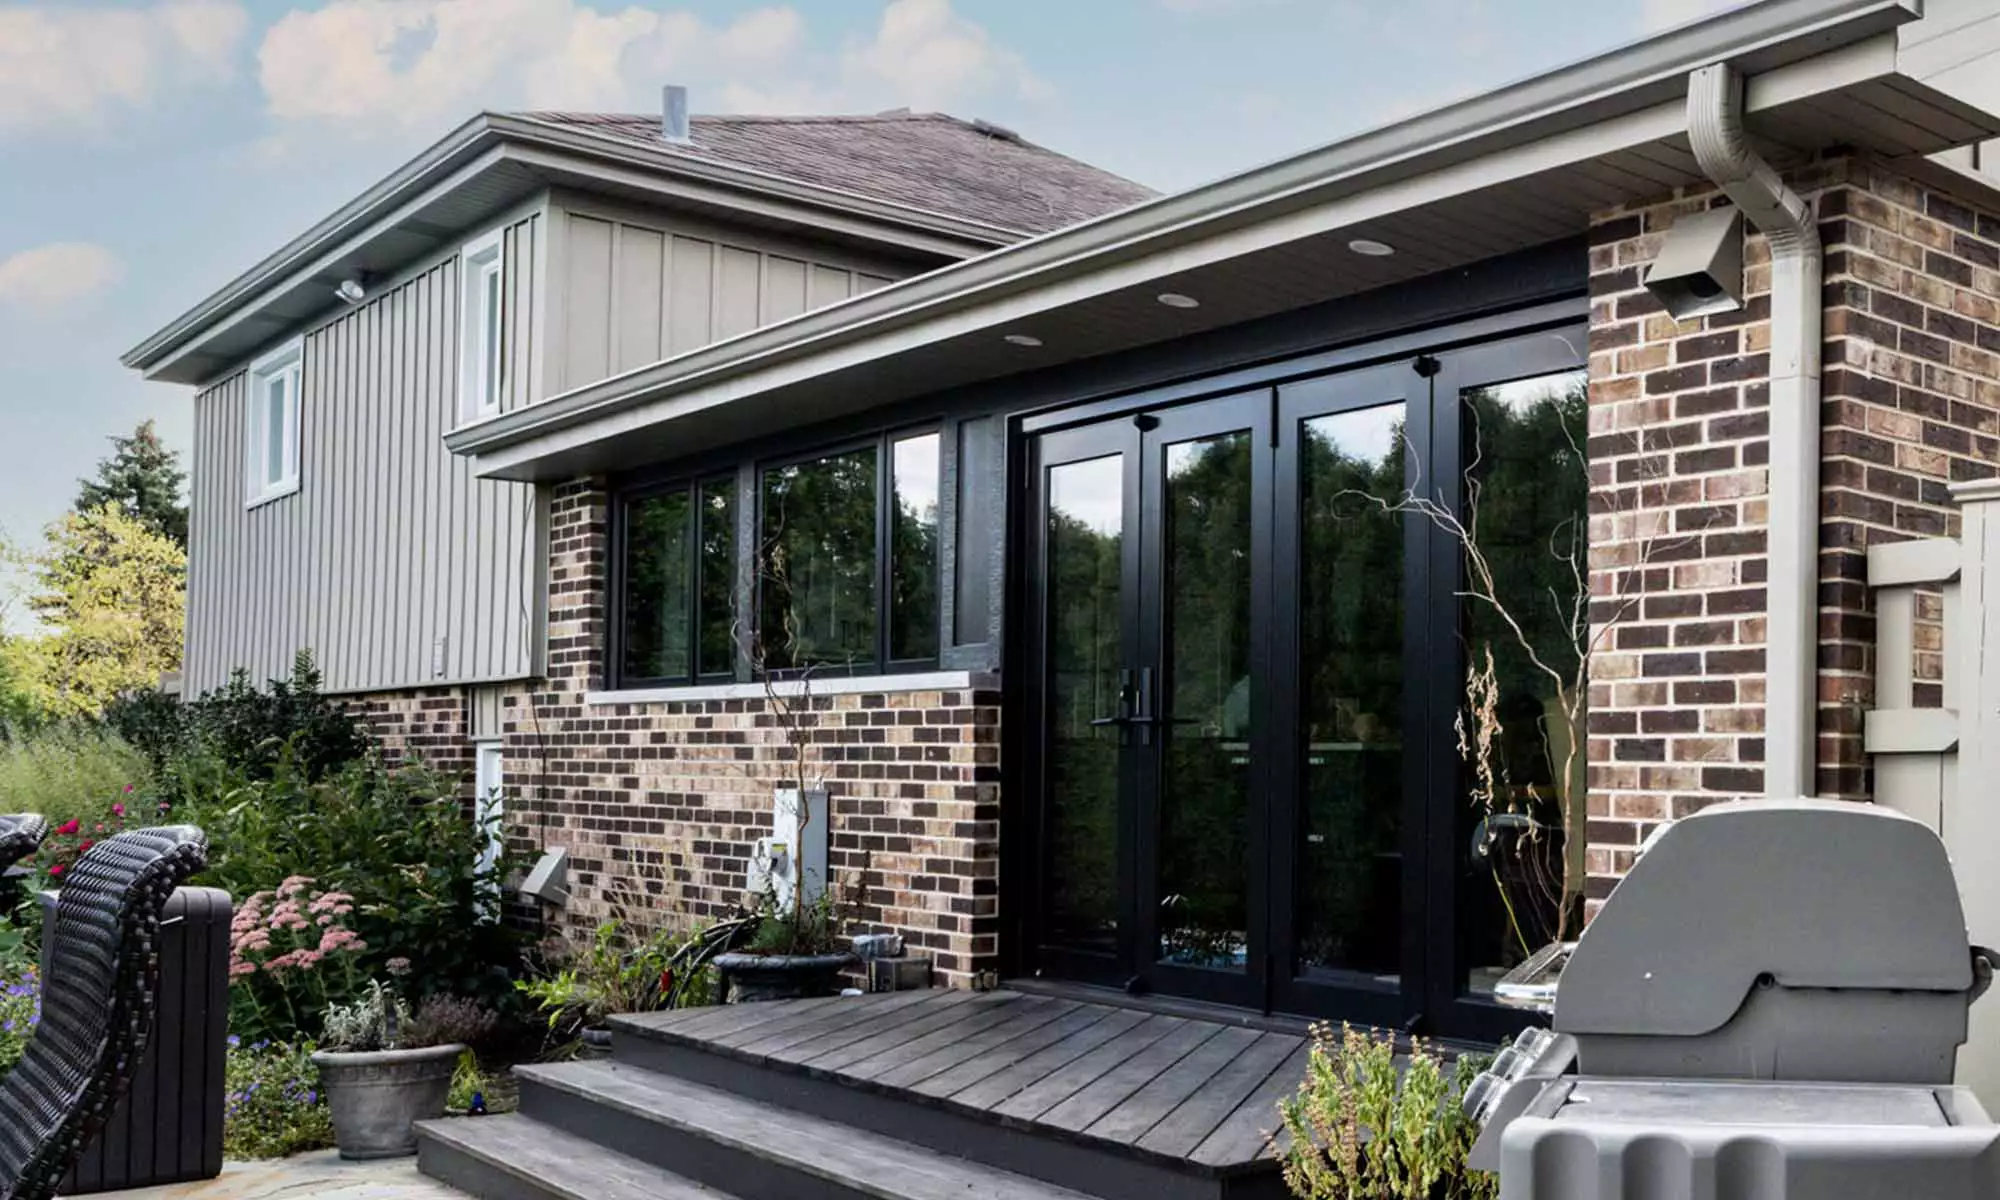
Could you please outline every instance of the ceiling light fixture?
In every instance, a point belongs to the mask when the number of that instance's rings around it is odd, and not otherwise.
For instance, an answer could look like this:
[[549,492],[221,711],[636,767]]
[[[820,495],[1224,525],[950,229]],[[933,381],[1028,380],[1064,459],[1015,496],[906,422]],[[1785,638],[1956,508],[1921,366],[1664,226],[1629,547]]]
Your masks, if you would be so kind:
[[1193,297],[1185,294],[1174,292],[1162,292],[1156,298],[1158,303],[1171,308],[1182,309],[1193,309],[1200,306],[1200,301]]
[[1020,333],[1005,334],[1003,340],[1010,344],[1023,347],[1039,347],[1044,344],[1041,338],[1032,335]]
[[1348,247],[1351,252],[1368,257],[1384,257],[1392,255],[1396,252],[1394,247],[1382,241],[1366,238],[1356,238],[1349,241]]
[[365,299],[366,294],[365,285],[359,277],[347,279],[341,282],[335,290],[337,297],[347,304],[358,305]]

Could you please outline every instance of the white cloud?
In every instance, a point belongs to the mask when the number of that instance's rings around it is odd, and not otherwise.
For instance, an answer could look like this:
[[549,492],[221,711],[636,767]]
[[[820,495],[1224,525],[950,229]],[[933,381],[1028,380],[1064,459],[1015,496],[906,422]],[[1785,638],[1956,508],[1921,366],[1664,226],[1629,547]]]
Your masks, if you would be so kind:
[[760,7],[725,23],[711,23],[688,11],[593,5],[586,0],[329,0],[317,7],[290,12],[267,31],[258,53],[259,74],[270,113],[283,123],[323,126],[363,135],[382,130],[436,132],[482,109],[530,108],[653,111],[662,83],[688,84],[696,111],[837,111],[894,106],[949,106],[991,94],[1036,96],[1044,90],[1017,56],[992,42],[984,29],[954,13],[948,0],[892,0],[873,36],[830,56],[812,52],[805,19],[793,7]]
[[235,0],[176,0],[147,10],[73,5],[0,8],[0,134],[103,126],[117,113],[154,103],[167,87],[180,84],[226,82],[234,73],[237,52],[248,25],[247,13]]
[[92,297],[112,285],[122,273],[122,265],[116,255],[104,247],[88,242],[57,242],[21,251],[0,261],[0,307],[28,310],[44,310],[64,307]]
[[1641,17],[1642,28],[1647,32],[1655,32],[1702,18],[1738,5],[1745,0],[1644,0]]
[[894,0],[886,7],[873,40],[848,47],[842,67],[849,88],[858,96],[881,95],[918,109],[948,108],[956,103],[983,96],[1012,94],[1029,100],[1046,96],[1048,86],[1034,76],[1017,54],[996,45],[982,27],[955,14],[949,0]]

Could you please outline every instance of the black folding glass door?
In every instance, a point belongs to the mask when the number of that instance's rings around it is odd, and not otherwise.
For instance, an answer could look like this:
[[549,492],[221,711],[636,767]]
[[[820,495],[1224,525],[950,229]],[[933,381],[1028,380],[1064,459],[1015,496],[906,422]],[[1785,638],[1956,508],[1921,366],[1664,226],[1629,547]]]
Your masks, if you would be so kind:
[[[1019,813],[1027,967],[1044,974],[1253,1007],[1472,1036],[1495,1035],[1515,1023],[1486,999],[1497,975],[1557,929],[1549,912],[1562,903],[1561,807],[1580,792],[1574,704],[1541,666],[1572,657],[1582,533],[1582,384],[1575,335],[1562,330],[1299,378],[1193,403],[1144,407],[1029,438],[1023,770],[1030,800]],[[1521,612],[1525,643],[1467,596],[1466,521]],[[1468,697],[1469,677],[1492,678],[1499,700],[1482,717]]]

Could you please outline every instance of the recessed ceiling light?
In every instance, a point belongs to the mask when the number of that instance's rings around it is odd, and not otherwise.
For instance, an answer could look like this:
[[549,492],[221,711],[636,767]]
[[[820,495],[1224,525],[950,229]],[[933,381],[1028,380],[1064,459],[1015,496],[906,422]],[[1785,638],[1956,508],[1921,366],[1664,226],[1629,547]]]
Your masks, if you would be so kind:
[[1173,292],[1162,292],[1157,297],[1158,303],[1171,308],[1184,309],[1193,309],[1199,307],[1200,302],[1195,298],[1185,294]]
[[1010,344],[1025,347],[1039,347],[1044,344],[1042,339],[1032,335],[1020,333],[1005,334],[1003,340]]
[[1365,238],[1355,238],[1348,243],[1348,248],[1356,254],[1373,257],[1385,257],[1395,254],[1395,247],[1377,240]]

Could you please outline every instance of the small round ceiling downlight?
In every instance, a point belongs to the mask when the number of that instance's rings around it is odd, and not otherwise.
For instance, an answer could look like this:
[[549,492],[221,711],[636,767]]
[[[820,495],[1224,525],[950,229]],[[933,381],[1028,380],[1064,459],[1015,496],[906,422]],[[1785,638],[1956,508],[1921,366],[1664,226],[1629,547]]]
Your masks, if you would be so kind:
[[1022,333],[1005,334],[1003,340],[1012,345],[1031,348],[1044,346],[1042,339],[1033,335]]
[[1200,307],[1200,301],[1193,297],[1182,293],[1172,292],[1162,292],[1156,298],[1158,303],[1164,306],[1177,309],[1193,309]]
[[1349,241],[1348,248],[1351,252],[1368,257],[1388,257],[1396,252],[1394,247],[1382,241],[1366,238],[1356,238]]

